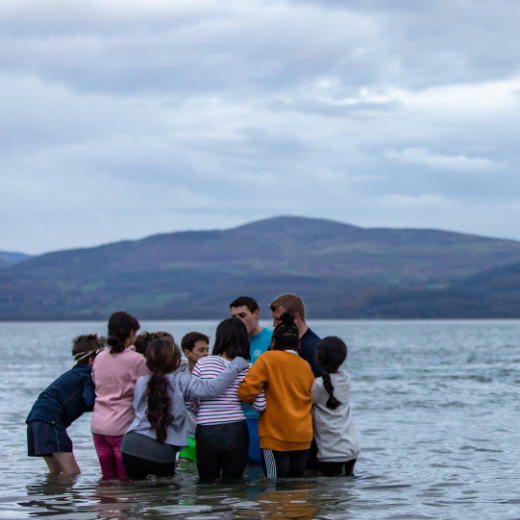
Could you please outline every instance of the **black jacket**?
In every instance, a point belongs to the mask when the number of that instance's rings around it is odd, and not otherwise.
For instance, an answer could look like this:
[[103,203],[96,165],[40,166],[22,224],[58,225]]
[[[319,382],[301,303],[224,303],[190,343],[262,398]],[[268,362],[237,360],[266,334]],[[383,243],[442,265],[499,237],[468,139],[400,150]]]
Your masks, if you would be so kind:
[[322,371],[317,362],[316,357],[316,350],[317,346],[321,339],[321,338],[314,333],[309,327],[308,329],[300,339],[299,356],[307,361],[310,365],[315,377],[319,377],[322,375]]
[[85,412],[94,410],[95,392],[91,374],[92,370],[88,365],[78,364],[62,375],[40,394],[25,422],[40,421],[55,424],[58,428],[65,429]]

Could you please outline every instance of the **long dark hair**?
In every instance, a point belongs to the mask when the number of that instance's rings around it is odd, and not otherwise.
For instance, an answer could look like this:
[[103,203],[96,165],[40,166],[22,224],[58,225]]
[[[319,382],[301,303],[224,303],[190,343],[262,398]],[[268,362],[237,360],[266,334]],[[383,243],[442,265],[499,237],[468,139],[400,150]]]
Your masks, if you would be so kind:
[[348,354],[348,350],[346,344],[339,337],[331,336],[322,339],[317,346],[316,355],[317,364],[323,369],[322,375],[324,386],[329,395],[329,398],[326,404],[327,408],[334,410],[342,404],[334,395],[334,388],[331,381],[330,374],[336,372],[344,362]]
[[140,327],[138,320],[136,318],[125,312],[120,311],[112,314],[108,323],[108,333],[107,344],[111,347],[110,351],[111,355],[125,351],[125,341],[132,333],[137,331]]
[[237,318],[228,318],[221,322],[216,329],[216,336],[212,354],[217,355],[225,354],[229,358],[233,359],[238,356],[242,357],[249,361],[250,357],[250,347],[247,329],[243,322]]
[[299,330],[294,322],[294,318],[292,314],[285,312],[280,317],[281,322],[275,328],[273,332],[272,338],[274,342],[273,350],[298,350],[300,342],[299,335]]
[[177,369],[180,363],[181,356],[179,350],[175,347],[174,342],[166,338],[156,338],[149,343],[146,352],[146,365],[152,373],[148,382],[145,396],[147,400],[147,410],[146,414],[151,427],[155,429],[157,441],[162,443],[166,440],[167,434],[167,426],[172,423],[174,418],[169,409],[171,399],[167,391],[168,381],[164,375],[172,372]]

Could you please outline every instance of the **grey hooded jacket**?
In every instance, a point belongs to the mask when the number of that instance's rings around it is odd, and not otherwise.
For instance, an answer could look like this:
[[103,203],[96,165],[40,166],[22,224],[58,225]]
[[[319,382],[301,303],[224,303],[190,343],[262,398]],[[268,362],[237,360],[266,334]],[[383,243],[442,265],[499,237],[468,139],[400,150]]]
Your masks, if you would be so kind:
[[329,395],[324,386],[322,377],[315,379],[312,388],[312,402],[313,430],[318,449],[317,458],[323,462],[346,462],[357,458],[360,452],[358,436],[352,417],[350,403],[350,375],[344,370],[339,370],[337,374],[330,374],[332,384],[334,388],[334,396],[342,403],[335,411],[326,407]]
[[[171,399],[169,411],[174,419],[167,429],[167,437],[165,442],[170,445],[176,446],[182,449],[188,446],[187,438],[188,434],[187,413],[185,406],[185,399],[208,399],[219,397],[233,381],[238,374],[248,367],[248,362],[244,359],[237,356],[216,379],[209,379],[192,378],[189,372],[177,372],[165,375],[168,381],[167,392]],[[134,391],[134,407],[136,417],[126,432],[137,432],[156,440],[156,432],[151,426],[146,415],[147,407],[147,401],[145,396],[147,384],[150,376],[142,376],[137,379]]]

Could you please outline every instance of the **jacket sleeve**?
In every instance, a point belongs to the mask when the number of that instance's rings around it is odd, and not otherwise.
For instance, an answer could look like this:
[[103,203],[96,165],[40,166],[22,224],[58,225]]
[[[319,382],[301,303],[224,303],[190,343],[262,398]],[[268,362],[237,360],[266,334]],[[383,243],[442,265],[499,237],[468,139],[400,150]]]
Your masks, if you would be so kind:
[[252,405],[258,395],[262,393],[267,382],[267,375],[265,363],[261,356],[250,369],[244,380],[239,388],[239,393],[240,399],[248,404]]
[[312,404],[320,403],[325,405],[328,400],[328,394],[323,386],[324,385],[319,383],[323,381],[321,377],[314,380],[311,390],[312,392]]
[[83,392],[82,396],[85,404],[85,411],[89,412],[93,410],[96,396],[95,391],[94,383],[89,373],[89,376],[84,378]]
[[199,377],[191,377],[190,381],[186,388],[184,399],[209,399],[219,397],[228,387],[239,374],[248,367],[248,363],[244,358],[236,357],[218,377],[210,379],[203,379]]
[[[150,371],[146,365],[146,361],[144,357],[142,358],[144,359],[140,360],[140,361],[136,367],[136,379],[142,376],[151,375]],[[138,355],[141,357],[143,356]]]

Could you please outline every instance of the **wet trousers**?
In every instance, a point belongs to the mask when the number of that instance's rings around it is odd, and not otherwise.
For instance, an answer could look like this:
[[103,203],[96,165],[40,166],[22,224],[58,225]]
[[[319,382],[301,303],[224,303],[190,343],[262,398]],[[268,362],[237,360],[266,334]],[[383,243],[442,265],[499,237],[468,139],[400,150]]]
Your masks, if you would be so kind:
[[125,481],[128,478],[123,465],[121,451],[121,444],[123,440],[123,436],[108,436],[96,434],[93,434],[94,445],[97,453],[101,468],[103,477],[103,480],[114,479],[118,478]]

